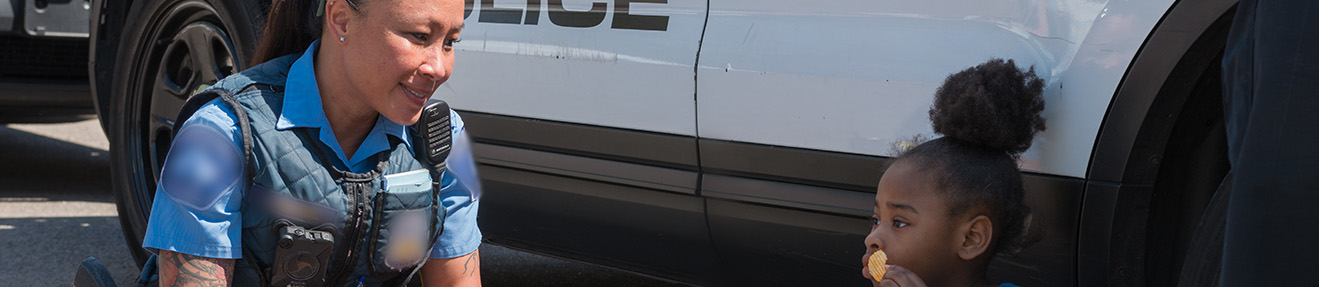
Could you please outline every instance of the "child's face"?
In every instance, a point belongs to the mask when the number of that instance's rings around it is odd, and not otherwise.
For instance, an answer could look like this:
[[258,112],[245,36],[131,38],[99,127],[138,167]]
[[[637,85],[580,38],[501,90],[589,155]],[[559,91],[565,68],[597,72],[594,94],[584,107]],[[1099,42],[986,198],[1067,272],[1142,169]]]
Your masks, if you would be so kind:
[[[872,228],[865,240],[867,251],[864,255],[862,272],[864,277],[870,278],[865,266],[870,255],[878,250],[885,250],[889,259],[888,264],[905,267],[933,286],[938,286],[937,281],[944,277],[941,273],[952,269],[950,264],[959,260],[956,250],[958,237],[957,226],[949,216],[947,204],[936,193],[936,187],[925,174],[920,174],[909,164],[897,162],[886,171],[878,186],[872,218]],[[871,280],[877,287],[877,281]]]

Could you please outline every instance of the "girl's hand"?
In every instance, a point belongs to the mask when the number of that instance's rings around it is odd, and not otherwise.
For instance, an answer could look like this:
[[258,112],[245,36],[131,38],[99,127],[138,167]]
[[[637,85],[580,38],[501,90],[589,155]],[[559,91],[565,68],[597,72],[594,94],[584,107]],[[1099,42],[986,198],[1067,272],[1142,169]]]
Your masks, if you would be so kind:
[[879,286],[886,287],[926,287],[926,284],[913,272],[903,267],[895,265],[887,265],[885,274],[879,284]]

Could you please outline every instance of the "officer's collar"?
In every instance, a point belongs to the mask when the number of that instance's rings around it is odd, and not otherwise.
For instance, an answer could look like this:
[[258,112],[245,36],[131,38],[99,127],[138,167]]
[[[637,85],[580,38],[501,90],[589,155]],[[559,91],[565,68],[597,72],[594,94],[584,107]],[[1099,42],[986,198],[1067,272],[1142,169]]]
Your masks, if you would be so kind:
[[[319,39],[311,44],[291,66],[285,84],[283,99],[283,105],[276,126],[277,130],[287,130],[293,128],[320,128],[320,141],[335,150],[336,154],[343,155],[342,151],[333,135],[322,106],[322,100],[315,77],[314,62],[315,54],[319,44]],[[365,139],[358,151],[354,155],[352,160],[341,158],[347,164],[361,161],[380,151],[391,149],[389,141],[382,133],[402,141],[410,147],[410,140],[406,135],[405,126],[393,122],[382,116],[378,116],[374,126]]]

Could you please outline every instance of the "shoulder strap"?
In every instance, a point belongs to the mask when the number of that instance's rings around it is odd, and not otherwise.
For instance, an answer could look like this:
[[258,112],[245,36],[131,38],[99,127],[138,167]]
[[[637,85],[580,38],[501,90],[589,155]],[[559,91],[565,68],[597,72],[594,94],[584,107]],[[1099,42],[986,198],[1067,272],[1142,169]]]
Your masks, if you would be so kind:
[[[232,108],[237,119],[237,127],[240,132],[242,143],[241,143],[244,156],[244,173],[243,178],[249,178],[253,176],[255,167],[251,164],[253,160],[253,143],[249,116],[246,111],[238,101],[234,94],[227,90],[223,89],[214,88],[205,90],[194,95],[187,100],[176,117],[175,123],[176,127],[181,125],[205,104],[217,98]],[[178,129],[176,128],[170,138],[177,136]]]

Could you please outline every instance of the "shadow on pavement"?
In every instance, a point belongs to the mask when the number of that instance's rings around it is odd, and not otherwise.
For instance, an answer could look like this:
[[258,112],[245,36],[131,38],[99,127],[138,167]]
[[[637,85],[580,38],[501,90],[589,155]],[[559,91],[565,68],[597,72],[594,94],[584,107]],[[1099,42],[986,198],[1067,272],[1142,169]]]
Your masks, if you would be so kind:
[[[71,284],[79,262],[86,257],[97,257],[110,269],[120,284],[131,283],[138,269],[127,252],[111,192],[111,181],[108,151],[21,130],[27,128],[0,124],[0,195],[0,259],[0,286],[67,286]],[[83,128],[70,128],[65,122],[86,121],[86,115],[51,115],[26,119],[22,122],[56,123],[53,128],[69,137],[100,139],[99,127],[91,128],[94,122],[72,125]],[[13,114],[0,114],[0,122],[14,121]]]
[[114,203],[111,193],[111,178],[109,166],[109,153],[105,150],[54,139],[5,126],[0,126],[0,176],[6,184],[0,191],[0,197],[43,197],[53,200],[73,200],[107,202]]

